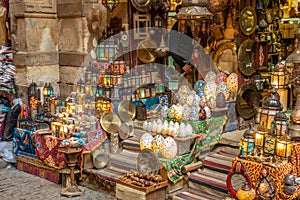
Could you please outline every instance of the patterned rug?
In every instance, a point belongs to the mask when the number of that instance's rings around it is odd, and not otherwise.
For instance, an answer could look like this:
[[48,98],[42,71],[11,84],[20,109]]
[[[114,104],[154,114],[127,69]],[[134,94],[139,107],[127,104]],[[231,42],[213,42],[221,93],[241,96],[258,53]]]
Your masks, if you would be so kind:
[[112,154],[109,166],[107,168],[98,170],[96,174],[99,178],[103,179],[110,182],[115,182],[118,177],[122,176],[128,171],[132,170],[136,170],[136,160],[138,155],[139,154],[134,152],[126,150],[123,150],[121,153],[117,154]]
[[193,172],[189,175],[189,188],[191,189],[200,190],[208,194],[213,195],[224,197],[228,194],[226,183],[227,174],[228,174],[231,168],[233,158],[237,155],[230,154],[223,151],[218,151],[220,152],[213,153],[208,156],[206,156],[203,162],[204,169],[199,171]]
[[27,156],[20,155],[17,157],[17,161],[16,168],[21,171],[35,175],[55,183],[60,184],[61,182],[61,178],[59,173],[58,170],[55,169],[45,165],[42,161],[36,158],[29,157]]
[[140,151],[140,145],[139,138],[135,137],[130,137],[132,138],[125,139],[122,143],[123,150],[124,149],[134,151]]

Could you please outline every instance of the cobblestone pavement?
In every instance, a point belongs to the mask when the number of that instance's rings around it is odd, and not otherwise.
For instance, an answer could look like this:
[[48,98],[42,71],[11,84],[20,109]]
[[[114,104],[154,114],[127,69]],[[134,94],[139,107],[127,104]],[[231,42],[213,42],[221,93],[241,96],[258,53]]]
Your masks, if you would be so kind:
[[96,191],[94,191],[84,187],[79,187],[84,190],[84,195],[79,197],[75,197],[69,198],[60,196],[60,193],[63,188],[62,186],[51,182],[41,178],[18,170],[14,167],[10,165],[6,166],[5,162],[0,159],[0,199],[3,200],[112,200],[116,199],[109,195]]

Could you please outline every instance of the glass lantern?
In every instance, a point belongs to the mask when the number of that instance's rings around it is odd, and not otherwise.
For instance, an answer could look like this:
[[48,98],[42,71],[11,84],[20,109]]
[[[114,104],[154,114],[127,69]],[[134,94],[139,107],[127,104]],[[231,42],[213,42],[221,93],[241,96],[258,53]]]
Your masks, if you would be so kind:
[[245,131],[243,136],[240,142],[241,150],[240,156],[246,156],[254,152],[254,148],[255,140],[254,136],[255,132],[251,123],[250,128]]
[[276,139],[275,132],[274,134],[275,129],[272,129],[271,133],[265,136],[263,151],[264,155],[269,156],[274,156],[275,154],[276,143]]
[[276,131],[275,130],[276,136],[276,137],[280,137],[286,135],[287,135],[288,125],[288,120],[285,114],[281,111],[279,111],[275,116],[275,117],[272,123],[272,129],[273,127]]
[[266,99],[262,104],[262,107],[260,115],[260,125],[266,124],[266,128],[271,130],[271,126],[276,114],[280,111],[282,111],[282,106],[278,98],[276,98],[276,94],[277,94],[275,89],[274,87],[271,91],[271,96]]
[[282,62],[282,57],[280,56],[279,55],[278,62],[275,66],[275,68],[271,76],[271,85],[277,89],[280,88],[286,88],[287,86],[287,79],[285,71],[285,66]]
[[266,135],[268,135],[268,131],[264,125],[261,126],[260,125],[255,133],[255,147],[258,151],[259,150],[263,151],[264,145],[264,143]]
[[276,147],[276,156],[277,156],[283,159],[289,159],[291,155],[292,150],[292,146],[293,146],[291,142],[289,137],[286,135],[284,136],[283,136],[279,139],[277,140]]

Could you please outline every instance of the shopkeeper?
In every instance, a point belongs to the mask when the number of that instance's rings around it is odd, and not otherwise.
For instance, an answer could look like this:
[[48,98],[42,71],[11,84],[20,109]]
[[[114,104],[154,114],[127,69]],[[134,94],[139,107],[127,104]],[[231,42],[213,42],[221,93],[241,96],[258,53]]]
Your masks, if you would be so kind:
[[[187,25],[184,27],[180,27],[180,31],[179,28],[179,23],[177,20],[170,31],[169,50],[169,55],[174,59],[174,63],[175,69],[187,79],[189,83],[193,86],[195,82],[195,71],[193,66],[191,63],[191,58],[194,47],[193,44],[193,37],[191,29],[191,27]],[[177,15],[182,7],[181,5],[180,5],[176,7],[176,13]]]

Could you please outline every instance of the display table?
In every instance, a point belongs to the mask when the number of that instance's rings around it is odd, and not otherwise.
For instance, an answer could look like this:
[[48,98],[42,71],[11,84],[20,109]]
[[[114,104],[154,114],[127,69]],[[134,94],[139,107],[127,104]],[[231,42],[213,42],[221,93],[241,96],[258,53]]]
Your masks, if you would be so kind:
[[282,200],[293,199],[300,195],[300,185],[295,187],[296,189],[295,193],[292,195],[288,195],[283,192],[284,186],[284,179],[287,174],[291,174],[295,173],[293,171],[294,167],[292,163],[291,162],[280,164],[274,165],[270,165],[257,162],[243,159],[236,157],[237,158],[233,159],[232,166],[236,166],[235,165],[239,160],[243,164],[250,175],[252,183],[252,188],[256,188],[258,184],[258,180],[260,175],[263,168],[264,166],[269,172],[269,174],[275,185],[277,194],[276,195],[276,199],[278,200]]

